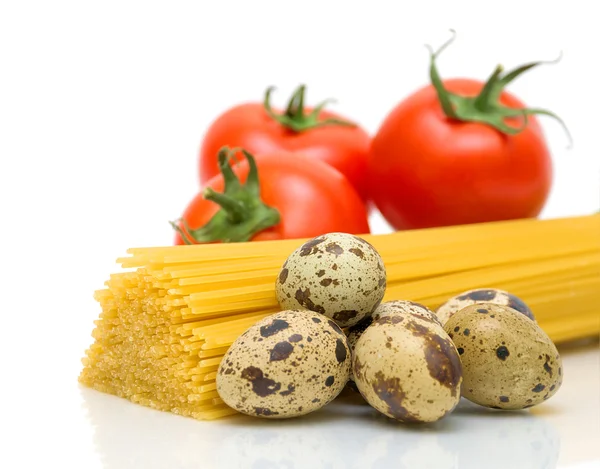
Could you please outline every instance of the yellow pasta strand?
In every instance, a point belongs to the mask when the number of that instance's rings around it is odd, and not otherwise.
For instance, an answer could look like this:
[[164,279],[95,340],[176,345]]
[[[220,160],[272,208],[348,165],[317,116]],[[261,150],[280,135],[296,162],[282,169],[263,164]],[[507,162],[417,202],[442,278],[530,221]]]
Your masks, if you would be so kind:
[[[236,413],[218,398],[215,380],[219,363],[233,341],[256,321],[279,310],[273,287],[284,259],[305,240],[285,240],[246,243],[134,248],[128,250],[129,256],[119,259],[122,267],[134,270],[110,275],[105,288],[93,294],[102,309],[92,334],[94,342],[86,352],[79,381],[97,390],[126,398],[142,405],[199,419],[215,419]],[[364,236],[381,254],[386,265],[388,284],[385,300],[410,299],[435,308],[449,297],[473,288],[490,287],[507,290],[523,298],[534,312],[541,327],[557,342],[599,336],[600,327],[600,215],[539,221],[532,219],[410,231],[390,234]]]

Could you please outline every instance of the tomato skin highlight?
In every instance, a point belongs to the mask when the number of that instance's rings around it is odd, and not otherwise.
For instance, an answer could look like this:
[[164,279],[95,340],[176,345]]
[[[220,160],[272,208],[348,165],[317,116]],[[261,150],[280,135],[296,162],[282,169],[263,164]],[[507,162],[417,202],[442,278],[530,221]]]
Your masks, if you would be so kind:
[[[542,131],[535,117],[530,116],[525,130],[515,135],[507,135],[482,123],[457,121],[446,117],[440,105],[435,89],[430,85],[419,90],[396,106],[386,118],[373,139],[368,160],[369,194],[384,217],[394,228],[401,230],[534,217],[540,213],[547,199],[552,184],[552,162]],[[444,80],[444,85],[450,92],[465,96],[475,96],[482,90],[483,82],[467,79]],[[506,91],[500,95],[500,103],[512,108],[523,108],[524,104]],[[524,123],[518,119],[506,119],[507,124],[518,127]]]
[[[280,151],[261,155],[255,155],[259,173],[261,199],[266,205],[276,208],[282,217],[280,223],[256,234],[251,241],[305,238],[313,237],[329,232],[336,231],[354,234],[365,234],[370,232],[365,204],[349,181],[341,173],[324,163],[298,154]],[[205,225],[220,208],[217,204],[202,197],[201,191],[192,199],[182,215],[192,230]],[[224,189],[223,177],[219,174],[208,181],[205,186],[221,193]],[[247,180],[248,165],[245,161],[234,166],[233,170],[243,183]],[[174,240],[177,245],[185,244],[177,233]]]
[[[358,126],[329,125],[298,132],[290,130],[269,116],[261,103],[246,103],[234,107],[224,112],[211,124],[204,137],[199,154],[200,181],[203,185],[211,178],[219,173],[216,156],[220,148],[226,145],[232,147],[243,147],[252,154],[257,155],[282,151],[300,153],[306,157],[323,161],[335,168],[347,177],[364,199],[366,192],[366,178],[367,156],[370,144],[370,138],[366,131]],[[319,115],[319,121],[331,118],[344,118],[336,114],[323,109]],[[305,112],[309,113],[313,110],[307,107]]]

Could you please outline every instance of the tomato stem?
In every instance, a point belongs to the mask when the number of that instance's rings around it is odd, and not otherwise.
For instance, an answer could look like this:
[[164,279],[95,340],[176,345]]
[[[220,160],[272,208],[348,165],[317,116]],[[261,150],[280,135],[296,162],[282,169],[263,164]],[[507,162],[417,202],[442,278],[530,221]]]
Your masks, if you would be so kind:
[[[523,73],[539,65],[558,63],[562,57],[562,53],[557,59],[550,61],[538,61],[522,65],[509,72],[503,74],[504,70],[501,64],[497,66],[476,97],[461,96],[450,92],[446,89],[437,69],[436,59],[456,38],[455,30],[450,30],[452,35],[436,52],[430,46],[426,45],[430,53],[430,64],[429,71],[431,83],[436,91],[442,110],[448,118],[465,122],[479,122],[490,126],[507,135],[516,135],[525,130],[528,124],[528,116],[535,115],[544,115],[553,118],[559,122],[566,134],[569,142],[569,147],[572,147],[572,137],[564,121],[556,114],[548,110],[536,108],[511,108],[501,104],[500,97],[506,86]],[[516,118],[521,120],[521,125],[517,127],[507,124],[505,119]]]
[[[224,146],[219,152],[218,157],[219,167],[224,179],[224,190],[221,194],[208,186],[201,194],[204,198],[218,204],[221,208],[204,226],[192,230],[185,219],[179,220],[179,224],[170,221],[172,227],[179,233],[185,244],[192,244],[221,241],[222,242],[239,242],[248,241],[259,232],[276,225],[280,222],[280,215],[278,210],[265,204],[260,197],[260,186],[258,170],[254,157],[244,149],[231,149]],[[243,185],[232,168],[231,163],[236,164],[236,154],[240,151],[248,162],[249,169],[246,181]]]
[[288,129],[294,132],[301,132],[321,127],[334,125],[345,126],[356,126],[351,122],[336,118],[332,118],[320,119],[320,114],[326,105],[336,101],[330,99],[324,100],[307,113],[304,106],[306,87],[303,83],[295,90],[290,99],[284,113],[279,114],[274,111],[271,105],[271,95],[275,87],[270,87],[266,90],[263,104],[266,112],[270,117]]

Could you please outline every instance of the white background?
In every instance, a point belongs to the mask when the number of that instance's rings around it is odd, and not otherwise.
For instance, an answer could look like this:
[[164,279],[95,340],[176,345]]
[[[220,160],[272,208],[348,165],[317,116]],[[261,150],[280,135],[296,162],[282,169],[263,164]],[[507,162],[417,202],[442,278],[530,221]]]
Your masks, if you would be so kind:
[[[510,68],[529,61],[555,58],[560,50],[565,54],[560,64],[538,68],[515,82],[509,89],[531,106],[550,108],[564,118],[576,142],[570,151],[560,126],[549,119],[540,119],[554,157],[555,183],[543,217],[589,214],[600,207],[598,52],[600,33],[592,2],[513,1],[365,2],[318,1],[286,2],[254,2],[0,1],[0,165],[2,322],[0,392],[5,407],[0,420],[7,448],[0,451],[6,467],[78,467],[98,467],[103,449],[93,445],[93,428],[84,410],[91,400],[107,413],[133,412],[128,434],[148,423],[148,411],[81,392],[76,383],[83,351],[89,344],[92,322],[100,312],[91,295],[116,268],[113,260],[130,247],[170,244],[173,236],[167,221],[176,218],[198,189],[196,159],[203,131],[222,110],[243,101],[261,99],[266,86],[276,85],[275,102],[281,105],[299,83],[308,83],[308,100],[313,104],[330,96],[339,100],[333,109],[361,123],[371,134],[397,102],[427,82],[428,58],[424,43],[438,45],[447,39],[449,27],[458,30],[458,38],[439,60],[441,75],[486,78],[498,62]],[[600,457],[587,443],[600,437],[599,403],[572,396],[577,409],[560,414],[562,449],[558,467],[598,467],[574,466]],[[212,427],[163,415],[157,421],[178,436],[200,439]],[[597,351],[571,360],[574,371],[584,360],[592,369],[580,374],[583,388],[598,390]],[[114,438],[109,467],[137,467],[125,446],[114,452],[120,438]],[[587,440],[575,433],[588,405]],[[142,439],[125,440],[134,453],[153,442]],[[189,467],[174,459],[165,461],[165,467]],[[375,219],[374,231],[385,231],[385,224]],[[463,460],[449,467],[476,467]],[[573,450],[576,438],[583,448]],[[324,417],[314,425],[326,425]]]

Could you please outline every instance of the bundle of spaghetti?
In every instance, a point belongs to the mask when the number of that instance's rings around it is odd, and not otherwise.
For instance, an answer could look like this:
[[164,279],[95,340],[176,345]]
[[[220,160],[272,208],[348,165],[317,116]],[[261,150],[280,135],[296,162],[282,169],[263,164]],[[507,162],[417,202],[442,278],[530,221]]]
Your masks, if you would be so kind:
[[[213,419],[235,413],[217,395],[215,380],[221,358],[235,339],[258,320],[279,310],[275,295],[275,280],[286,257],[306,240],[292,240],[129,249],[129,256],[118,260],[126,271],[112,275],[103,289],[94,294],[103,309],[92,334],[94,342],[87,351],[80,380],[85,385],[151,407],[201,419]],[[520,220],[363,236],[382,254],[386,267],[388,284],[384,300],[409,299],[435,308],[452,296],[473,288],[493,287],[507,290],[521,297],[533,310],[540,326],[557,342],[598,335],[600,330],[600,215],[548,220]]]

